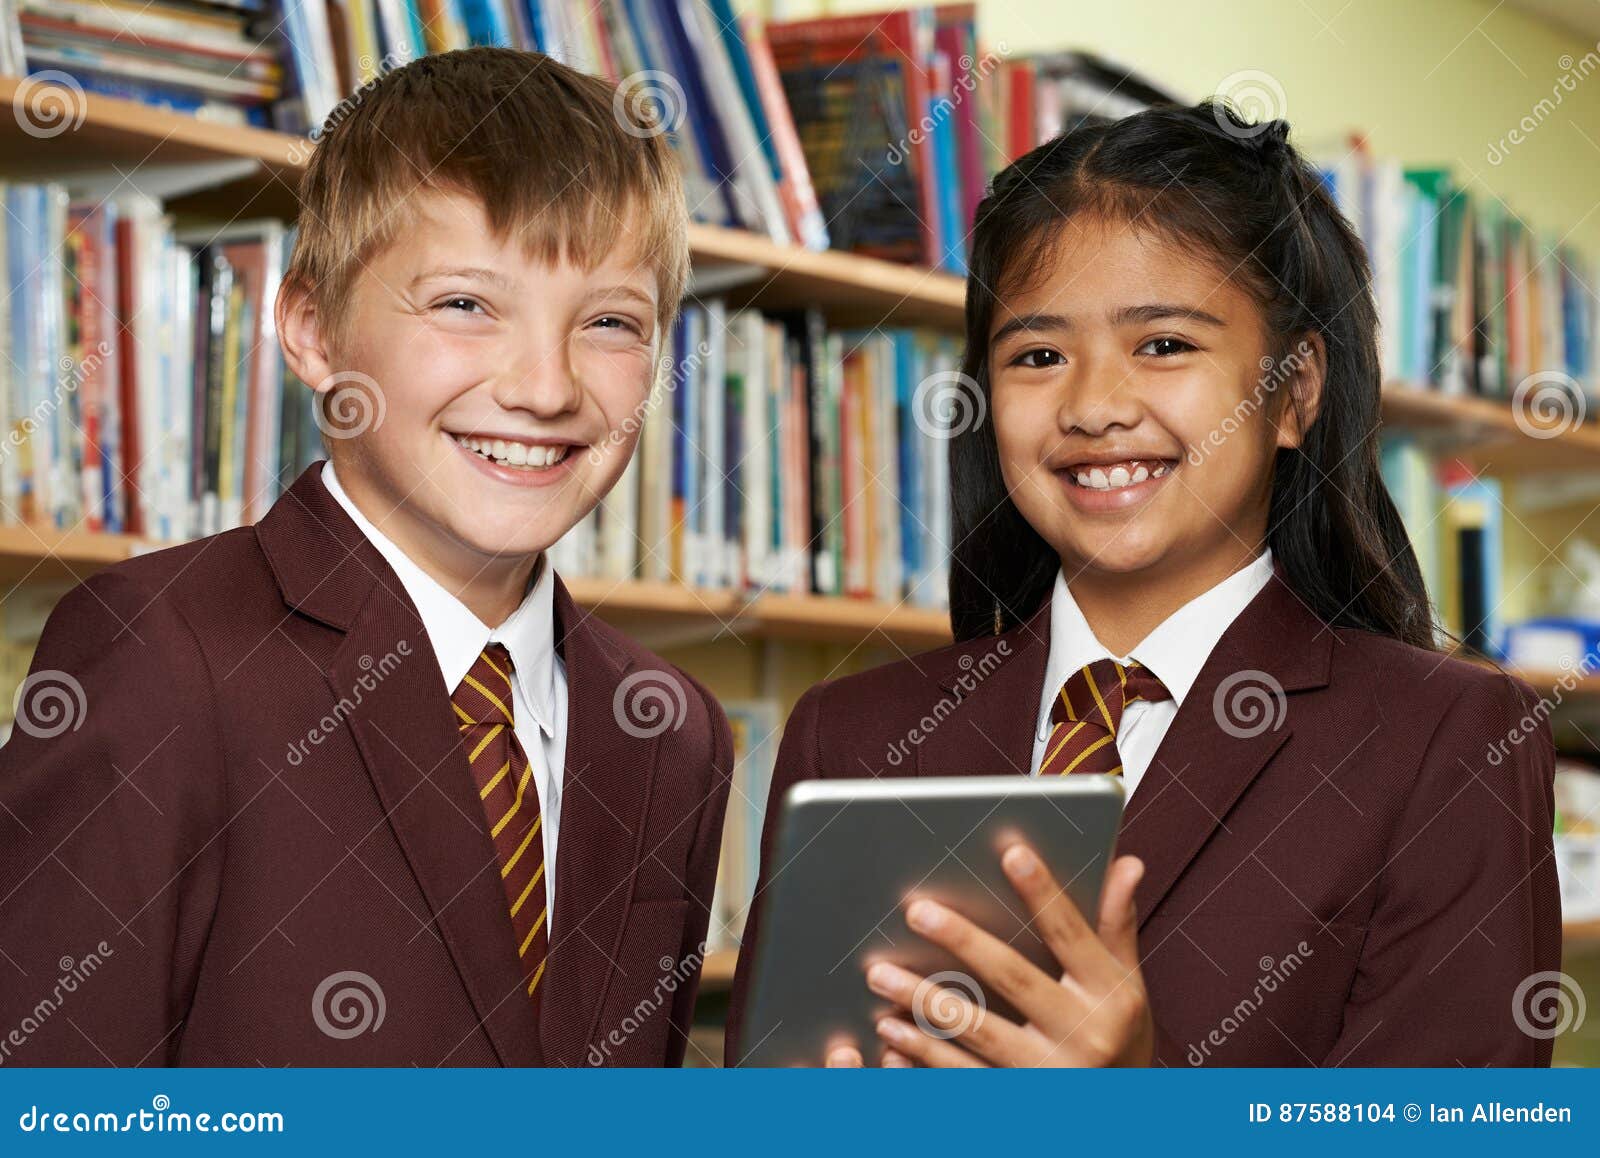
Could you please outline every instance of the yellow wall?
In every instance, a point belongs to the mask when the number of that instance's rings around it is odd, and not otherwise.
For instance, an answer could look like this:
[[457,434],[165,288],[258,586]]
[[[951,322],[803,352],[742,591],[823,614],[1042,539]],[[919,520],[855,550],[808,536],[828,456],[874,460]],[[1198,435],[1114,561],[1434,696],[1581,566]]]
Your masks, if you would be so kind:
[[[1239,70],[1262,70],[1279,82],[1297,143],[1316,151],[1335,147],[1352,128],[1365,131],[1375,152],[1410,164],[1446,165],[1476,189],[1493,191],[1539,228],[1566,234],[1590,255],[1600,255],[1600,51],[1593,42],[1507,4],[1483,0],[1231,0],[1216,4],[1186,0],[1005,0],[979,0],[980,35],[989,50],[1018,54],[1082,47],[1127,65],[1184,96],[1198,101]],[[885,0],[790,0],[773,5],[743,0],[743,9],[787,18],[905,6]],[[1487,160],[1491,146],[1555,93],[1561,101],[1499,165]],[[1572,93],[1557,85],[1568,68]]]

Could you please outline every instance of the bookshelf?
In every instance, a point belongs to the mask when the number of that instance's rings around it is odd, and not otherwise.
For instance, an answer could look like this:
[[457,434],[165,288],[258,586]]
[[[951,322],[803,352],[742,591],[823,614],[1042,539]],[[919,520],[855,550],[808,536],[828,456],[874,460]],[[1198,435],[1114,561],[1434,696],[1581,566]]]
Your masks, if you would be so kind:
[[[175,212],[203,217],[294,216],[294,186],[310,152],[304,139],[274,131],[211,123],[186,114],[95,94],[80,96],[83,118],[80,127],[44,142],[26,133],[17,118],[0,118],[0,170],[16,178],[215,164],[219,186],[171,198]],[[963,323],[964,282],[953,275],[836,251],[818,252],[781,244],[741,230],[691,224],[690,245],[696,276],[714,279],[734,304],[779,309],[804,303],[821,304],[830,321],[843,326],[870,323],[923,326],[959,332]],[[1449,439],[1469,461],[1495,474],[1568,467],[1600,469],[1600,424],[1588,423],[1549,439],[1533,437],[1520,428],[1508,403],[1485,398],[1452,395],[1394,382],[1384,388],[1384,423]],[[0,101],[12,101],[20,81],[0,76]]]
[[[296,183],[310,151],[304,139],[272,131],[221,124],[131,101],[91,94],[81,97],[81,124],[46,142],[28,134],[16,117],[0,118],[0,172],[19,180],[110,174],[138,184],[152,174],[167,174],[166,199],[175,213],[200,223],[254,217],[293,217]],[[732,305],[778,309],[807,304],[819,306],[833,325],[883,324],[928,327],[958,334],[963,326],[964,282],[957,276],[840,252],[811,252],[744,231],[697,224],[689,230],[697,286],[727,297]],[[890,646],[909,652],[940,646],[950,640],[947,617],[936,610],[853,599],[695,589],[672,583],[578,578],[568,584],[579,604],[630,631],[705,640],[728,638]],[[1600,472],[1600,424],[1580,426],[1547,439],[1526,432],[1507,402],[1445,394],[1404,383],[1390,383],[1382,395],[1384,424],[1414,432],[1478,468],[1499,475],[1560,468]],[[0,582],[8,589],[34,582],[73,583],[102,567],[161,546],[132,536],[0,524]],[[727,989],[732,980],[737,951],[720,949],[706,956],[701,986],[710,993]],[[1600,947],[1600,920],[1567,925],[1567,944],[1591,953]],[[1519,672],[1538,689],[1556,686],[1562,672]],[[1584,679],[1574,691],[1586,697],[1600,697],[1600,676]],[[12,103],[20,81],[0,76],[0,98]],[[170,175],[181,170],[191,175],[173,182]]]

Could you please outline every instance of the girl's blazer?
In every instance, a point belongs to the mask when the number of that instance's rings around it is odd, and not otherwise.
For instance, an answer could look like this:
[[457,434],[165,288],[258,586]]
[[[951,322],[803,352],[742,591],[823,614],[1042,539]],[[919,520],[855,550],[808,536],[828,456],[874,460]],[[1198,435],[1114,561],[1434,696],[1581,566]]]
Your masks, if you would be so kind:
[[[1513,677],[1360,631],[1328,627],[1303,605],[1278,575],[1224,632],[1124,811],[1116,849],[1142,857],[1147,869],[1136,891],[1142,968],[1158,1033],[1158,1065],[1548,1065],[1552,1048],[1531,1012],[1561,957],[1561,918],[1553,849],[1553,745],[1532,689]],[[766,884],[791,866],[771,863],[776,812],[786,790],[799,779],[970,774],[1027,775],[1050,638],[1049,601],[1028,621],[1001,635],[973,640],[810,689],[796,705],[783,737],[768,808],[761,877],[744,944],[754,944]],[[729,1063],[737,1058],[752,954],[740,959],[728,1023]]]

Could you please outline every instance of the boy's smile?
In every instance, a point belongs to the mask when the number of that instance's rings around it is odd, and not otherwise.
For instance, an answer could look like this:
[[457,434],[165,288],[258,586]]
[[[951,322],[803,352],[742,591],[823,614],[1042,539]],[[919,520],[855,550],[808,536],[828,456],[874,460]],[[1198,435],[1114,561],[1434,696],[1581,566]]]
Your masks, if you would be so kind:
[[285,346],[299,350],[301,378],[314,384],[338,372],[358,372],[382,391],[381,421],[329,446],[340,481],[362,511],[410,556],[483,618],[514,609],[536,557],[586,515],[620,477],[633,450],[655,372],[658,314],[655,272],[622,230],[618,246],[591,270],[530,255],[516,238],[497,236],[477,199],[450,191],[420,190],[405,204],[406,222],[364,265],[356,280],[343,333],[331,336],[317,329],[315,312],[292,311]]

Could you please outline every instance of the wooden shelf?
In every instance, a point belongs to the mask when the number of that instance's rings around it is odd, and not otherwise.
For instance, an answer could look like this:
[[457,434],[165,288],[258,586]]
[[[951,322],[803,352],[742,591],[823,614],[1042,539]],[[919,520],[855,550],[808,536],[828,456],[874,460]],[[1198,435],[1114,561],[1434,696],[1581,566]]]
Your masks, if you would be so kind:
[[[821,642],[857,643],[872,637],[869,641],[918,651],[948,643],[951,637],[947,616],[941,611],[852,599],[774,594],[744,595],[731,591],[695,589],[671,582],[614,580],[578,577],[567,582],[576,602],[623,628],[657,633],[675,627],[692,628],[703,638],[787,638]],[[19,525],[0,525],[0,582],[10,587],[27,582],[81,580],[100,568],[160,547],[132,536]]]
[[1404,384],[1386,384],[1381,404],[1385,426],[1407,429],[1445,444],[1448,452],[1489,473],[1521,473],[1535,470],[1600,469],[1600,425],[1592,421],[1549,437],[1538,437],[1539,426],[1529,421],[1526,429],[1520,425],[1510,401],[1448,394]]
[[[72,108],[84,115],[77,127],[44,139],[26,132],[22,116],[0,119],[0,175],[26,179],[97,173],[123,174],[188,165],[242,163],[219,187],[172,199],[175,212],[222,219],[295,215],[294,187],[311,151],[307,139],[272,131],[217,123],[132,101],[86,93]],[[953,275],[839,252],[813,252],[743,231],[691,224],[690,243],[696,276],[723,288],[732,302],[775,309],[815,305],[837,324],[926,325],[959,334],[963,326],[964,280]],[[1600,424],[1590,423],[1555,438],[1535,438],[1519,428],[1507,401],[1449,395],[1394,383],[1384,390],[1383,412],[1386,423],[1436,437],[1474,465],[1497,473],[1572,467],[1600,468]],[[13,102],[23,81],[0,76],[0,99]]]
[[0,523],[0,581],[10,586],[25,582],[77,581],[103,567],[129,558],[141,548],[141,541],[131,536],[81,531],[61,531],[54,528]]
[[[21,116],[0,120],[0,173],[13,178],[56,178],[209,163],[244,162],[240,172],[215,189],[174,198],[170,203],[176,212],[202,218],[294,217],[296,210],[294,189],[312,150],[308,139],[278,132],[208,122],[183,113],[96,94],[73,95],[73,111],[83,110],[81,125],[44,139],[26,132]],[[689,236],[695,274],[723,287],[734,304],[757,303],[768,309],[815,305],[839,325],[925,325],[958,331],[962,323],[964,282],[956,276],[840,252],[814,252],[739,230],[692,224]],[[12,102],[24,81],[0,76],[0,100]]]
[[712,950],[704,959],[701,976],[701,992],[721,992],[731,987],[737,962],[738,949]]

